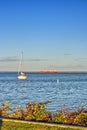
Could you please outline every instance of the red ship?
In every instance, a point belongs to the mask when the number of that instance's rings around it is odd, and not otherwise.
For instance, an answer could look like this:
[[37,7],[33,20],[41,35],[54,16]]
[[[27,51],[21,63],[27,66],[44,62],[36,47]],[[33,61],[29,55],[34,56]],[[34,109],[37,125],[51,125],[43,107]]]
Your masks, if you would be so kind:
[[59,72],[56,70],[41,70],[40,73],[47,74],[57,74]]

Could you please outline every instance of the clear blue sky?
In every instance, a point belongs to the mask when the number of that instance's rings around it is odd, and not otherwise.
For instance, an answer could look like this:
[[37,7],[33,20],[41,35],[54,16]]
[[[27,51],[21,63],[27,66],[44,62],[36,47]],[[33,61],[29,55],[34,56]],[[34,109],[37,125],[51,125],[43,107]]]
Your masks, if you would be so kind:
[[18,60],[20,57],[21,50],[22,51],[24,52],[24,71],[36,71],[46,69],[55,69],[59,71],[73,70],[82,70],[87,71],[87,0],[0,0],[0,71],[17,71],[19,62]]

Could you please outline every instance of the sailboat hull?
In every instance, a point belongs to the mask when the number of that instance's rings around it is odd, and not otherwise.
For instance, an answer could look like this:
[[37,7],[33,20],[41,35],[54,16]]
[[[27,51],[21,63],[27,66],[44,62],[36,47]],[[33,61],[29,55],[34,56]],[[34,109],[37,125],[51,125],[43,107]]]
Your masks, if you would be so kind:
[[18,78],[20,80],[24,80],[28,77],[25,75],[19,75]]

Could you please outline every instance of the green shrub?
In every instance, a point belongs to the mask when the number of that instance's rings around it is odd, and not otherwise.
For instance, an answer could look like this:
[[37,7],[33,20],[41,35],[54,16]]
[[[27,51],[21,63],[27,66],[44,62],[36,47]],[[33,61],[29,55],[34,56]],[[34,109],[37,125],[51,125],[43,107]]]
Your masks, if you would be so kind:
[[54,114],[53,115],[52,121],[56,123],[66,123],[67,122],[67,118],[66,117],[63,113],[62,110],[59,110],[58,113]]
[[0,116],[4,117],[8,117],[10,113],[12,110],[9,106],[11,103],[9,101],[5,103],[0,103]]
[[47,112],[46,105],[50,102],[37,103],[37,102],[35,103],[31,102],[26,104],[26,108],[25,109],[21,109],[21,106],[19,105],[18,104],[16,108],[12,110],[10,106],[10,102],[6,102],[6,103],[3,104],[2,102],[0,105],[0,116],[3,117],[17,119],[27,120],[30,121],[34,121],[49,122],[59,123],[66,124],[70,124],[83,125],[87,126],[87,111],[83,109],[83,106],[79,106],[81,107],[76,111],[70,111],[68,107],[66,107],[61,110],[59,110],[55,113],[54,114],[48,111]]
[[26,120],[30,120],[43,121],[48,121],[49,119],[49,112],[47,112],[46,108],[46,104],[44,103],[28,103],[26,106],[26,107],[25,113],[26,112],[25,116],[26,114],[25,118]]
[[87,125],[87,113],[81,112],[79,115],[78,114],[74,120],[74,124],[85,125]]

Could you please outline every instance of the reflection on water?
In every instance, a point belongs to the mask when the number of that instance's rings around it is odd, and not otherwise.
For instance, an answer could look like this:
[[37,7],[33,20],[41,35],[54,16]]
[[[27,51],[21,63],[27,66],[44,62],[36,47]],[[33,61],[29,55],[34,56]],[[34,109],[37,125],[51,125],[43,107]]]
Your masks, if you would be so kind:
[[28,102],[34,101],[32,102],[43,102],[48,100],[53,101],[47,106],[48,110],[49,110],[53,112],[60,108],[64,105],[66,105],[70,106],[71,109],[77,109],[80,103],[84,103],[86,110],[87,108],[87,93],[86,95],[87,89],[87,74],[27,74],[28,79],[24,81],[20,80],[17,79],[17,73],[0,73],[0,102],[12,101],[11,102],[13,107],[18,104],[21,104],[22,106],[26,106],[24,105]]

